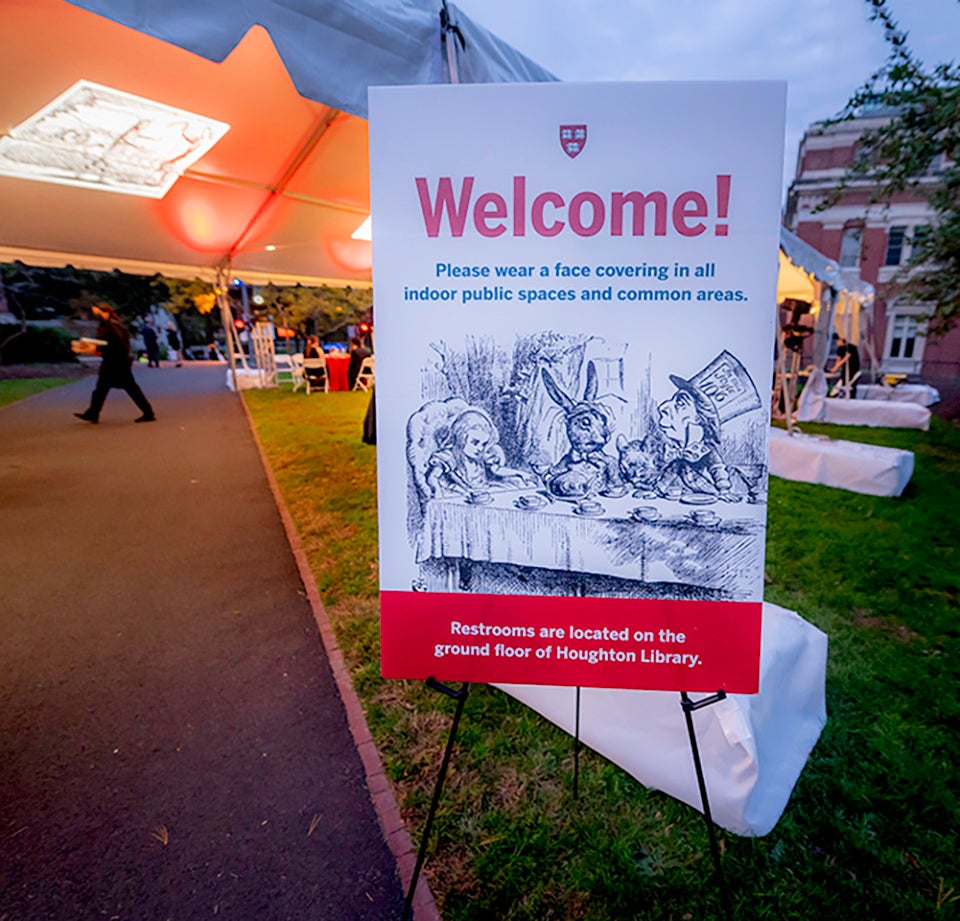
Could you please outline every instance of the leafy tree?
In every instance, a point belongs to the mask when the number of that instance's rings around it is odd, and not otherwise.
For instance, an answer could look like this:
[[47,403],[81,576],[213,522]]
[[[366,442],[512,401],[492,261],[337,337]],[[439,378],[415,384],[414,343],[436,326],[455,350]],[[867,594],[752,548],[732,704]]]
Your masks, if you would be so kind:
[[302,335],[316,334],[322,337],[342,327],[359,323],[370,309],[372,295],[369,289],[355,289],[349,286],[341,288],[324,285],[319,287],[294,286],[279,288],[268,284],[261,291],[264,311],[271,314],[283,325],[294,329]]
[[191,280],[181,279],[163,278],[166,295],[164,306],[174,317],[175,322],[179,329],[184,346],[210,343],[215,339],[217,331],[222,328],[220,316],[216,303],[216,295],[212,285],[197,278]]
[[117,270],[110,272],[77,269],[71,266],[53,268],[32,266],[18,262],[0,265],[0,272],[11,309],[27,321],[55,319],[61,317],[89,317],[89,309],[96,302],[106,302],[128,321],[134,321],[145,316],[153,305],[167,296],[160,275],[149,277],[124,273]]
[[929,69],[908,49],[908,34],[901,29],[884,0],[866,0],[871,7],[871,20],[881,23],[890,50],[885,64],[857,90],[833,124],[859,116],[868,107],[880,106],[894,110],[892,119],[880,127],[866,132],[859,139],[857,160],[848,170],[843,183],[830,202],[838,200],[851,182],[869,178],[874,184],[872,202],[888,201],[896,193],[909,187],[928,199],[937,217],[928,233],[912,237],[912,256],[893,284],[920,302],[936,304],[930,323],[931,334],[943,334],[960,320],[960,131],[960,67],[951,62]]

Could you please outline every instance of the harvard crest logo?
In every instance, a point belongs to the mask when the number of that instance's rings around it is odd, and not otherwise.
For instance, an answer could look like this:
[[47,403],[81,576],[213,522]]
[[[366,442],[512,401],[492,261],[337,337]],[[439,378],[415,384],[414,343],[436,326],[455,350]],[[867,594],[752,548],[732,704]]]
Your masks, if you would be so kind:
[[587,138],[587,125],[561,125],[559,131],[560,142],[562,150],[571,158],[577,157],[582,151],[585,146]]

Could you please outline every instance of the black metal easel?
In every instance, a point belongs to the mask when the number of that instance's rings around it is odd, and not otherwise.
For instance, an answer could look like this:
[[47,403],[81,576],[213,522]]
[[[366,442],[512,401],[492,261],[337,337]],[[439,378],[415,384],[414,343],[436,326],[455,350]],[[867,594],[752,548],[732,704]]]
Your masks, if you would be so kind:
[[724,915],[727,921],[732,921],[732,912],[722,867],[721,858],[709,804],[704,774],[698,748],[692,715],[694,711],[724,700],[727,695],[721,688],[716,694],[698,701],[693,701],[686,692],[681,692],[681,706],[685,716],[703,809],[719,892]]
[[463,682],[458,691],[431,677],[426,680],[427,686],[456,700],[457,705],[451,725],[449,737],[440,768],[425,826],[423,831],[413,874],[403,911],[402,921],[409,921],[419,877],[426,857],[429,839],[448,767],[469,688],[469,682]]
[[[469,688],[469,682],[462,683],[459,689],[455,689],[431,677],[425,681],[428,687],[454,699],[457,703],[420,844],[414,870],[403,910],[402,921],[410,921],[413,903],[420,874],[425,861],[431,832]],[[715,694],[694,702],[685,691],[680,693],[682,709],[685,717],[704,815],[712,858],[724,916],[728,921],[732,921],[733,917],[708,797],[705,779],[692,715],[694,711],[726,699],[726,692],[721,689]],[[578,798],[579,753],[580,747],[580,706],[581,688],[576,686],[575,744],[574,751],[574,797]]]

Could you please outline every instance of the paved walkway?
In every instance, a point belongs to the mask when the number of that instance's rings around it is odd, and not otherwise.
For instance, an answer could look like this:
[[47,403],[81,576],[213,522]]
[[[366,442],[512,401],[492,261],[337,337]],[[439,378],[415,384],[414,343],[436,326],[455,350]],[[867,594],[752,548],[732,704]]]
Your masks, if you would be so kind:
[[0,919],[7,921],[283,919],[338,921],[399,919],[403,900],[396,867],[367,792],[362,766],[271,491],[239,401],[225,389],[223,366],[137,369],[138,378],[160,417],[156,424],[134,425],[137,409],[122,391],[111,391],[98,426],[76,421],[71,412],[85,408],[94,380],[88,378],[0,410]]

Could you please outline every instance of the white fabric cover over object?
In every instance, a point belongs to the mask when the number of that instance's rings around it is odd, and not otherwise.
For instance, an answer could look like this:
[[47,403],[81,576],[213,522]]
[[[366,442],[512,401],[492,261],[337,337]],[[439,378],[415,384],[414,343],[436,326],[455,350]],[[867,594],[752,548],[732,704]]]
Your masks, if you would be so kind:
[[867,400],[881,400],[893,402],[901,402],[916,403],[922,406],[931,406],[940,400],[940,394],[937,388],[923,384],[904,384],[894,387],[889,387],[878,384],[860,384],[857,389],[857,398]]
[[929,430],[930,410],[915,403],[890,402],[886,400],[828,398],[826,376],[818,369],[812,372],[799,398],[796,419],[801,422],[810,421],[849,425],[861,425],[873,427],[891,427]]
[[[237,380],[237,385],[240,390],[251,389],[262,389],[264,386],[264,378],[260,371],[255,369],[251,369],[237,368],[236,372]],[[229,390],[235,390],[234,385],[233,372],[228,368],[226,372],[226,384]]]
[[781,429],[772,429],[770,435],[770,453],[769,474],[800,482],[819,484],[875,496],[899,496],[911,478],[914,467],[914,454],[908,451],[793,432],[792,436]]
[[822,369],[815,369],[810,375],[799,397],[796,414],[796,419],[801,422],[808,421],[824,421],[825,405],[828,399],[827,395],[828,389],[826,377]]
[[914,403],[896,403],[883,400],[851,400],[839,398],[832,398],[825,401],[823,422],[844,425],[861,425],[871,427],[888,427],[917,429],[925,431],[929,429],[931,413],[928,408]]
[[[826,721],[825,690],[827,636],[795,613],[767,602],[763,603],[760,691],[757,695],[732,695],[693,714],[711,810],[715,822],[733,833],[760,837],[772,830],[786,806],[792,790]],[[616,764],[647,786],[659,790],[703,811],[679,693],[669,692],[582,688],[580,730],[582,742]],[[497,685],[572,735],[575,725],[575,687]]]

